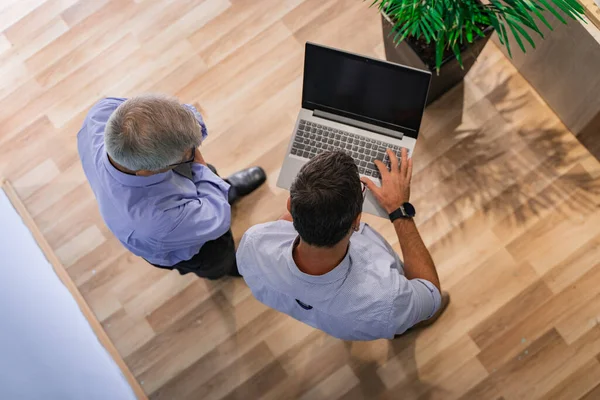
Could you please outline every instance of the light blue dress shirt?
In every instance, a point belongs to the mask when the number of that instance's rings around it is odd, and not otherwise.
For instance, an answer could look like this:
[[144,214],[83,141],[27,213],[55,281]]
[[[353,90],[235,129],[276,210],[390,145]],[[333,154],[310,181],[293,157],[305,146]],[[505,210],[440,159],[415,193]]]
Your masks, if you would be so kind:
[[[206,242],[220,237],[230,229],[231,213],[228,198],[229,185],[203,165],[192,162],[192,180],[172,171],[165,172],[147,177],[129,175],[118,170],[109,162],[104,143],[104,128],[110,116],[126,99],[120,98],[106,98],[94,105],[88,114],[78,135],[78,149],[85,174],[98,202],[101,214],[107,226],[128,250],[154,264],[170,266],[193,257]],[[203,138],[208,135],[201,115],[191,106],[185,105],[193,111],[202,128]]]
[[384,238],[366,224],[361,224],[360,230],[351,236],[348,252],[340,264],[329,273],[319,276],[309,275],[299,270],[292,257],[293,248],[298,235],[291,222],[282,220],[252,227],[243,236],[237,252],[238,268],[255,297],[263,303],[313,327],[343,340],[370,340],[393,337],[404,332],[415,324],[432,316],[440,308],[441,298],[439,290],[430,282],[420,279],[408,280],[404,275],[402,261]]

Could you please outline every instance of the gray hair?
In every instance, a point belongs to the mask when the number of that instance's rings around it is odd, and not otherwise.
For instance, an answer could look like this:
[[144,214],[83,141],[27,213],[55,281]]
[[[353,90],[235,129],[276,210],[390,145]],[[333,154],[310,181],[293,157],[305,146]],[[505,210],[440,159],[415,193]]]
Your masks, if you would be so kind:
[[143,95],[128,99],[113,112],[108,121],[105,128],[105,145],[108,155],[117,163],[124,167],[133,171],[143,170],[156,171],[166,168],[170,165],[181,162],[183,153],[187,150],[200,145],[202,138],[202,128],[196,118],[194,112],[174,99],[159,95]]

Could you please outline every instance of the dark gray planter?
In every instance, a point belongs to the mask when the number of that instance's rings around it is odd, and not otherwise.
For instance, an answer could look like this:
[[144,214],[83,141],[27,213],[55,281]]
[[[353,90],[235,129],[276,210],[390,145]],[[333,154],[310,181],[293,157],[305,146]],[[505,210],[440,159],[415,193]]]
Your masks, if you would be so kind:
[[439,75],[437,73],[435,69],[435,65],[427,65],[421,58],[416,50],[412,46],[409,41],[403,41],[396,46],[393,42],[394,33],[392,32],[393,24],[386,15],[382,13],[382,19],[383,35],[386,58],[388,61],[431,71],[432,75],[427,104],[430,104],[463,80],[466,75],[471,68],[493,32],[493,28],[489,27],[484,30],[485,37],[479,37],[472,43],[467,45],[461,53],[463,64],[462,69],[454,55],[443,60]]

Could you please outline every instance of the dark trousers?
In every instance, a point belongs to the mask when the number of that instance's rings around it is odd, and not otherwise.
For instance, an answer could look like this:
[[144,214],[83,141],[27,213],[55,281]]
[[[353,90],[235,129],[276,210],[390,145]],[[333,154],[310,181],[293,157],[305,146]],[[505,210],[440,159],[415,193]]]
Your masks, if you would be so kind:
[[191,272],[202,278],[213,279],[217,279],[227,275],[234,276],[239,276],[236,261],[234,241],[231,230],[217,239],[207,242],[203,245],[198,253],[188,260],[182,261],[172,266],[164,266],[153,264],[156,267],[165,269],[176,270],[182,275],[184,275]]

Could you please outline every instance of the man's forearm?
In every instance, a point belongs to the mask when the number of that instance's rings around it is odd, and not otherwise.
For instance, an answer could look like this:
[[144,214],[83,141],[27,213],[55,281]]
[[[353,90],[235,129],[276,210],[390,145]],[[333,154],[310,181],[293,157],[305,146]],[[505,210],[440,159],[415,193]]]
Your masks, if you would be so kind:
[[404,258],[404,266],[405,276],[409,279],[421,278],[432,283],[441,291],[439,279],[435,266],[430,254],[421,238],[413,219],[396,219],[393,223],[397,234]]

